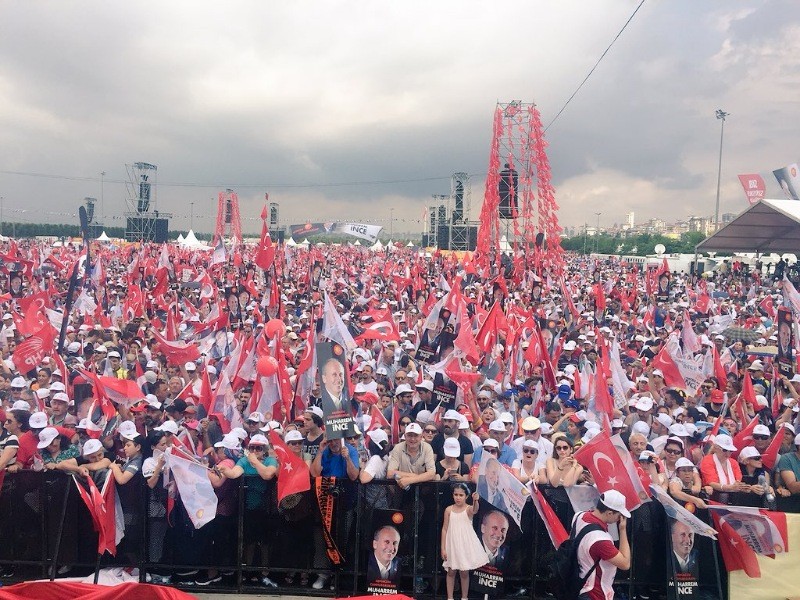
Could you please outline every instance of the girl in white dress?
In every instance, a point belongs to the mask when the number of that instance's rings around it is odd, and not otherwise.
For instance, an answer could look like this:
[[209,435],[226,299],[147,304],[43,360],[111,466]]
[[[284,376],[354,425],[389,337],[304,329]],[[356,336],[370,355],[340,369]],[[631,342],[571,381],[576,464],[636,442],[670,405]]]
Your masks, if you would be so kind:
[[463,600],[467,600],[469,585],[469,571],[485,565],[489,560],[480,540],[474,530],[472,523],[473,517],[477,513],[479,505],[479,497],[477,493],[472,494],[473,504],[469,506],[466,502],[470,490],[465,483],[458,483],[453,488],[453,494],[454,504],[446,508],[444,515],[441,537],[441,550],[443,565],[447,572],[446,579],[447,596],[448,600],[453,600],[456,570],[460,573],[461,595]]

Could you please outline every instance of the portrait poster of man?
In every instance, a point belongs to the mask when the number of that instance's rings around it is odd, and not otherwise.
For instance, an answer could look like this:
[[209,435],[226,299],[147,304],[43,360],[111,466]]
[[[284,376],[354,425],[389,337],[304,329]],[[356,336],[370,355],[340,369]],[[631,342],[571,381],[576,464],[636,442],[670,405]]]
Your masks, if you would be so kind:
[[432,397],[432,403],[439,405],[440,403],[444,411],[455,408],[456,395],[458,387],[456,383],[450,379],[447,375],[442,372],[435,372],[433,381],[434,387]]
[[439,339],[432,330],[424,329],[420,337],[420,343],[417,349],[415,358],[419,361],[428,364],[434,364],[437,353],[437,349],[435,342]]
[[317,361],[322,399],[322,409],[324,414],[326,439],[330,440],[355,435],[355,425],[351,409],[351,403],[347,387],[345,349],[339,344],[332,342],[326,343],[316,343]]
[[699,598],[698,592],[699,564],[699,551],[695,544],[696,536],[694,529],[677,519],[668,518],[670,554],[671,576],[672,578],[668,585],[671,597],[676,598]]
[[364,547],[366,566],[366,592],[373,595],[394,594],[398,593],[402,571],[402,556],[404,549],[403,538],[407,537],[406,523],[411,522],[403,511],[394,510],[377,509],[372,512],[371,527],[364,532],[370,534],[365,540]]
[[230,325],[239,324],[241,320],[241,314],[238,291],[236,287],[229,287],[225,289],[226,307],[228,314],[228,320]]
[[777,327],[778,347],[777,360],[779,373],[790,378],[794,375],[794,360],[793,355],[794,341],[793,322],[791,310],[786,307],[780,307],[777,312]]
[[664,272],[658,276],[656,296],[656,300],[660,302],[665,302],[669,300],[671,277],[669,272]]
[[10,295],[14,298],[18,298],[22,297],[23,293],[23,273],[20,271],[11,271],[9,274],[9,291]]
[[320,287],[320,282],[322,275],[322,263],[315,261],[312,265],[310,276],[310,285],[312,290],[318,290]]
[[493,597],[505,595],[505,577],[511,574],[512,557],[510,549],[512,539],[518,539],[520,534],[519,530],[507,514],[491,506],[484,506],[483,501],[480,509],[474,520],[478,536],[487,554],[487,564],[471,572],[470,590],[482,594],[486,594]]

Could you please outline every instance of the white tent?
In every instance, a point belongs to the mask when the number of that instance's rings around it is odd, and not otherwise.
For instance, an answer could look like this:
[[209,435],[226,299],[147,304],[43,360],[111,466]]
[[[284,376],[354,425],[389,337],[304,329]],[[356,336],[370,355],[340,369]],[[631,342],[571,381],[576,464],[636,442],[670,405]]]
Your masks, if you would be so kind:
[[357,239],[353,245],[354,246],[360,246],[362,245],[359,240],[358,241]]
[[750,207],[714,234],[696,245],[696,253],[712,251],[725,253],[736,252],[755,252],[764,254],[775,253],[797,252],[800,247],[800,202],[793,200],[764,199]]
[[306,238],[298,245],[307,249],[310,247],[310,243],[308,239]]
[[110,242],[111,240],[107,235],[105,231],[102,231],[101,235],[97,238],[97,241],[102,242]]
[[179,234],[178,239],[177,237],[176,243],[180,245],[184,243],[185,239],[184,240],[183,234]]
[[294,239],[290,236],[286,242],[285,243],[286,246],[289,247],[297,247],[298,244],[294,241]]
[[406,243],[406,247],[413,248],[414,246],[414,245],[410,240],[407,245]]
[[377,251],[381,251],[385,248],[384,247],[380,240],[376,240],[375,244],[373,244],[370,248],[370,250]]
[[182,245],[183,247],[192,249],[209,250],[213,248],[206,245],[199,241],[196,237],[192,229],[190,229],[183,241]]
[[501,252],[508,252],[512,251],[512,246],[508,243],[507,236],[503,235],[500,240],[500,244],[499,244]]

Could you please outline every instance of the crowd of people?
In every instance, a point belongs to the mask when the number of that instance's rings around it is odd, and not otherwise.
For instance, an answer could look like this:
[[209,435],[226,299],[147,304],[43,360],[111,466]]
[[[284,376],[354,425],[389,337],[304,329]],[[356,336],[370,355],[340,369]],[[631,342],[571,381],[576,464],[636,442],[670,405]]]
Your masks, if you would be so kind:
[[[252,581],[271,588],[284,584],[326,588],[329,573],[309,581],[309,569],[331,570],[320,533],[319,507],[309,498],[284,511],[269,481],[281,477],[281,458],[268,438],[273,431],[308,465],[310,477],[334,477],[363,484],[387,479],[400,491],[433,480],[456,485],[448,523],[472,511],[465,483],[477,483],[478,496],[503,513],[509,509],[477,480],[479,463],[492,456],[522,483],[563,488],[594,485],[593,476],[573,455],[607,425],[628,447],[641,475],[695,512],[704,510],[709,500],[790,511],[800,510],[800,375],[778,370],[776,307],[791,301],[792,286],[741,265],[702,277],[585,256],[564,255],[564,264],[544,266],[520,252],[503,261],[405,248],[378,253],[351,246],[299,249],[278,248],[266,272],[253,263],[257,249],[238,247],[226,263],[212,265],[196,252],[159,246],[93,247],[92,264],[70,313],[64,318],[69,268],[79,259],[78,252],[46,250],[34,242],[18,241],[6,253],[32,263],[19,290],[4,296],[0,372],[0,471],[58,470],[93,479],[100,488],[108,476],[116,482],[127,526],[148,519],[148,562],[159,563],[170,547],[187,565],[211,555],[219,570],[151,570],[150,581],[212,583],[222,580],[235,561],[238,478],[246,478],[243,561],[257,568]],[[356,429],[343,440],[326,438],[322,388],[325,366],[315,373],[314,345],[344,334],[327,334],[338,317],[355,344],[348,352],[345,389]],[[205,466],[218,499],[216,518],[200,530],[193,529],[165,475],[165,452],[177,445]],[[13,361],[39,314],[55,327],[66,319],[62,354],[50,348],[31,370]],[[269,568],[277,561],[271,540],[289,528],[315,550],[289,543],[280,557],[296,568],[279,581]],[[600,573],[627,564],[605,548],[588,597],[605,597],[609,583]],[[102,383],[110,378],[135,381],[141,395],[120,400]],[[129,526],[117,555],[137,549],[139,527]],[[267,375],[255,366],[261,354],[273,356],[283,371]],[[665,371],[670,359],[692,367],[696,380]],[[385,484],[370,492],[375,506],[390,502]],[[377,315],[387,315],[392,324],[376,331]],[[601,388],[614,404],[604,411],[599,400]],[[175,347],[197,349],[189,361]],[[214,410],[219,395],[225,395],[225,411]],[[455,577],[447,575],[449,598]]]

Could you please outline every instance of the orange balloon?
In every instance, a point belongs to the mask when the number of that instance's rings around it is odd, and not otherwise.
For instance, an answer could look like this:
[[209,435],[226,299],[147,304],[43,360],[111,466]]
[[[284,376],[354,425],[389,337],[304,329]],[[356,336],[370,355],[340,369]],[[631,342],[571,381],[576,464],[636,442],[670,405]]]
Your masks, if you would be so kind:
[[265,328],[266,333],[270,338],[283,337],[286,332],[286,326],[281,319],[271,319],[266,323]]
[[260,357],[257,362],[257,370],[259,374],[264,377],[270,377],[276,374],[278,369],[278,362],[276,358],[271,356],[267,356],[263,357]]

